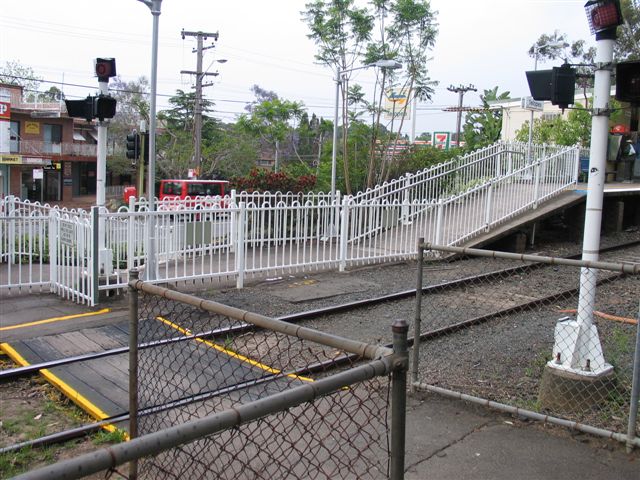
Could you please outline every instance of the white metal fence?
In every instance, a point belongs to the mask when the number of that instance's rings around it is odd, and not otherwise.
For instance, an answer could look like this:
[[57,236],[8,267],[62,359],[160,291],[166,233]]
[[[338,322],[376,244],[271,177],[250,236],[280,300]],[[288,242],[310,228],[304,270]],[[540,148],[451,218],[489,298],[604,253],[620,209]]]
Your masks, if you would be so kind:
[[[92,210],[91,214],[18,201],[11,196],[2,200],[2,221],[0,225],[0,289],[45,288],[80,302],[95,303],[99,291],[126,287],[129,269],[140,268],[144,278],[159,282],[192,282],[202,279],[233,278],[240,289],[247,276],[296,272],[401,260],[417,255],[416,238],[443,245],[459,245],[559,193],[576,182],[579,157],[576,148],[554,149],[552,156],[543,156],[543,148],[537,148],[530,162],[523,155],[525,147],[514,144],[499,144],[483,150],[483,157],[476,154],[449,163],[449,171],[440,166],[427,175],[424,171],[352,197],[332,197],[324,193],[299,194],[285,193],[236,193],[224,198],[191,199],[159,203],[151,212],[145,199],[133,200],[117,212]],[[150,239],[155,239],[156,271],[151,275],[144,271]]]

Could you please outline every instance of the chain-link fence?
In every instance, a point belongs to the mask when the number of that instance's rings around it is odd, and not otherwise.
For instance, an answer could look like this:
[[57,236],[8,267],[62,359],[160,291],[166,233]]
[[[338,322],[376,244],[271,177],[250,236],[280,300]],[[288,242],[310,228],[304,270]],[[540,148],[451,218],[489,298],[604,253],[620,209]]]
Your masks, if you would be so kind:
[[[534,412],[533,419],[564,419],[558,423],[613,437],[632,445],[640,445],[637,436],[638,373],[640,353],[637,348],[640,269],[637,264],[609,262],[590,262],[428,245],[422,244],[421,253],[434,256],[461,254],[484,261],[483,274],[465,272],[458,267],[455,278],[435,286],[424,287],[422,296],[418,296],[414,330],[420,332],[420,346],[413,351],[412,379],[413,386],[498,407],[508,411]],[[428,269],[419,268],[418,285],[429,284],[428,280],[420,278],[438,265],[433,263]]]
[[393,323],[394,349],[350,340],[137,281],[135,271],[130,286],[130,441],[28,473],[23,477],[31,479],[81,478],[96,472],[117,473],[126,478],[201,479],[344,478],[403,478],[406,404],[406,373],[408,368],[407,321],[399,320]]

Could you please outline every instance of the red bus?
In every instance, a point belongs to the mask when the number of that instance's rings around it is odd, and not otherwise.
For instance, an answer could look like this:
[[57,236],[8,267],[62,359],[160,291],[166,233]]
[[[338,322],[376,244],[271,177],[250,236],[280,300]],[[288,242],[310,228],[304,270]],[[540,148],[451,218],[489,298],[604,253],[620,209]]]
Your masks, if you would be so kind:
[[189,180],[168,179],[160,181],[159,201],[167,199],[179,199],[183,200],[188,197],[193,199],[194,197],[216,196],[224,197],[228,188],[228,182],[219,180]]

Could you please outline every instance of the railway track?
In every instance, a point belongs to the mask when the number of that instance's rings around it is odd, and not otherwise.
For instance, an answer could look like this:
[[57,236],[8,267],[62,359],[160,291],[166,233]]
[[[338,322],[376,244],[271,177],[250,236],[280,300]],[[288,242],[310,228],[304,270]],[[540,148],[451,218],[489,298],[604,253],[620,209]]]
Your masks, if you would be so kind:
[[[429,329],[420,336],[421,340],[429,340],[480,324],[509,314],[539,307],[553,302],[557,299],[573,296],[578,292],[576,286],[542,295],[525,302],[520,302],[503,308],[473,316],[462,321]],[[391,294],[322,308],[280,316],[279,320],[290,322],[303,322],[324,317],[384,306],[388,307],[416,296],[416,289],[410,289]],[[544,270],[554,267],[540,264],[529,264],[525,267],[521,266],[505,268],[452,281],[442,282],[435,285],[423,286],[422,291],[423,295],[441,295],[451,291],[452,294],[479,282],[484,282],[489,289],[495,282],[525,273],[529,276],[539,269],[541,277],[545,277]],[[217,390],[178,400],[169,404],[141,411],[140,415],[162,411],[220,395],[234,389],[240,390],[257,383],[271,381],[277,376],[288,375],[303,375],[325,370],[330,362],[321,362],[296,371],[266,374],[261,378],[221,390]],[[121,347],[94,353],[61,359],[29,366],[0,371],[0,381],[8,381],[32,374],[40,370],[126,353],[129,348]],[[99,429],[105,425],[128,420],[128,411],[122,414],[91,424],[31,441],[0,449],[0,453],[11,451],[27,446],[39,446],[62,442]],[[163,344],[187,341],[199,338],[213,338],[243,333],[253,328],[249,324],[244,324],[228,328],[224,328],[153,342],[141,344],[140,349],[152,348]],[[605,260],[608,255],[618,256],[621,251],[626,252],[640,245],[640,241],[634,241],[606,248],[600,252]],[[621,275],[611,275],[601,279],[601,283],[615,282]],[[338,357],[339,363],[353,361],[353,356]],[[335,366],[337,359],[332,359],[330,363]],[[580,256],[575,255],[566,258],[575,258]]]

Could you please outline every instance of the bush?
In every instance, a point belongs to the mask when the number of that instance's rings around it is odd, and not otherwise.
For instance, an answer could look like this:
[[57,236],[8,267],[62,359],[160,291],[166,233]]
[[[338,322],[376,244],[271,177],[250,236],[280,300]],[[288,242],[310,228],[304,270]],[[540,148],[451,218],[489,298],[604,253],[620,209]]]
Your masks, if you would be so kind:
[[273,192],[278,191],[285,192],[290,191],[296,193],[310,191],[316,184],[316,175],[303,175],[295,177],[285,172],[273,172],[253,168],[248,175],[243,177],[235,177],[230,180],[231,187],[239,191],[255,192],[264,191],[269,191]]

